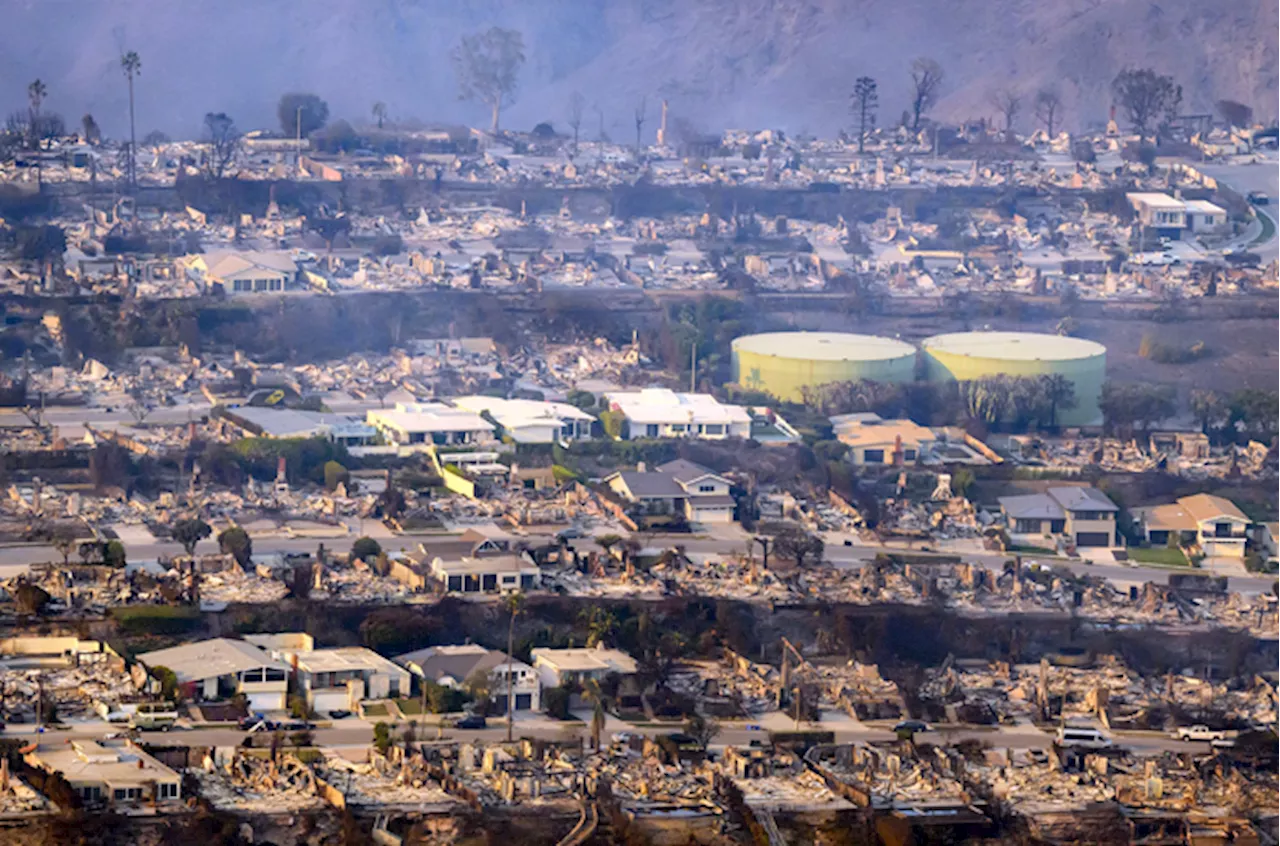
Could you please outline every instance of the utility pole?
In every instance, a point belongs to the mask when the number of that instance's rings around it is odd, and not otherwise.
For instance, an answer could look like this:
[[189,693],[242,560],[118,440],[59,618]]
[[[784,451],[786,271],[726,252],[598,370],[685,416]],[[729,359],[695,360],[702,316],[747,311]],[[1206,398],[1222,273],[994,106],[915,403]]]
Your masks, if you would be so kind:
[[696,392],[697,362],[696,353],[697,355],[697,345],[696,340],[692,343],[691,356],[691,371],[690,392],[692,393]]

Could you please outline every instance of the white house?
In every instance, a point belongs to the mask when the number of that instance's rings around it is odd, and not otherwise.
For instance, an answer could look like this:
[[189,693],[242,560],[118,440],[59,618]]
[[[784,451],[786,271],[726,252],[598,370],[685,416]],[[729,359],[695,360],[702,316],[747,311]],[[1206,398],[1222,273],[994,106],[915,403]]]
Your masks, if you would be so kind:
[[507,593],[533,590],[540,584],[541,569],[524,554],[510,553],[506,554],[467,556],[455,558],[434,557],[430,566],[432,575],[451,593]]
[[505,713],[508,697],[507,678],[509,670],[513,683],[515,712],[541,710],[540,683],[537,671],[529,665],[517,659],[509,660],[505,652],[488,649],[477,644],[460,644],[429,647],[398,656],[394,660],[418,678],[447,687],[458,688],[479,671],[489,676],[491,699]]
[[157,667],[166,667],[174,673],[180,686],[187,688],[195,699],[212,701],[228,699],[237,694],[245,694],[250,711],[279,711],[286,707],[289,666],[246,640],[218,638],[168,648],[138,655],[137,660],[153,675]]
[[1157,192],[1133,192],[1125,194],[1140,223],[1170,237],[1178,238],[1183,230],[1198,233],[1220,229],[1227,224],[1227,213],[1223,208],[1205,200],[1185,200]]
[[686,517],[691,523],[713,524],[733,523],[735,501],[731,494],[732,483],[727,479],[696,463],[683,459],[677,459],[658,466],[658,471],[669,475],[687,494],[684,504]]
[[590,438],[595,417],[570,404],[523,399],[507,399],[476,395],[457,398],[451,401],[455,407],[478,414],[487,412],[516,443],[559,443]]
[[217,285],[229,296],[257,293],[281,293],[292,285],[298,274],[297,264],[288,253],[276,251],[224,251],[190,256],[182,260],[188,275],[208,292]]
[[722,404],[711,395],[705,394],[678,393],[664,388],[648,388],[630,392],[609,392],[604,395],[612,411],[620,412],[626,420],[623,437],[628,439],[645,438],[688,437],[719,439],[731,437],[749,438],[751,419],[747,410],[740,406]]
[[611,674],[626,676],[636,674],[637,662],[624,652],[599,645],[593,648],[567,648],[563,649],[537,648],[530,650],[534,668],[538,672],[543,688],[563,686],[568,683],[580,683],[588,679],[600,680]]
[[1180,545],[1196,544],[1207,557],[1243,558],[1251,521],[1230,500],[1207,494],[1198,494],[1180,498],[1171,504],[1136,509],[1132,512],[1146,540],[1153,546],[1165,546],[1172,535],[1177,535]]
[[279,634],[252,635],[245,638],[293,668],[309,707],[320,712],[351,710],[361,701],[383,699],[408,695],[410,691],[410,674],[405,668],[364,647],[347,647],[315,649],[312,637],[304,633],[283,633]]
[[494,426],[474,412],[437,403],[399,402],[391,409],[368,410],[366,419],[387,443],[403,446],[422,444],[449,445],[483,444],[494,440]]

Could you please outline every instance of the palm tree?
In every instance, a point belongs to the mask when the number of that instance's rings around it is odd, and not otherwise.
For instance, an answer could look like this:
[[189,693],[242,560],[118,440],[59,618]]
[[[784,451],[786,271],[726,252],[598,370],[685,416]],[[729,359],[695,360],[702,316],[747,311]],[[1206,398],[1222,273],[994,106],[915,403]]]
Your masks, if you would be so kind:
[[580,614],[580,620],[586,623],[588,630],[586,644],[587,648],[593,648],[602,643],[607,642],[617,629],[618,623],[616,615],[611,611],[600,606],[594,606],[589,609],[584,609]]
[[374,103],[372,107],[372,114],[377,123],[378,128],[382,130],[387,113],[387,107],[384,103],[379,101]]
[[121,57],[121,68],[128,81],[130,123],[129,176],[131,187],[136,188],[136,138],[134,92],[134,79],[136,75],[140,74],[141,64],[139,55],[134,51],[129,51]]
[[598,751],[600,747],[601,735],[606,723],[605,696],[597,679],[587,679],[583,684],[582,693],[583,697],[592,707],[592,717],[590,727],[594,749]]
[[525,599],[523,593],[517,591],[509,594],[504,599],[503,604],[507,611],[509,618],[507,649],[507,669],[506,676],[507,698],[507,742],[511,742],[513,738],[514,707],[515,697],[512,670],[513,658],[514,625],[517,617],[523,610]]
[[47,86],[38,78],[29,84],[27,91],[30,105],[30,118],[29,122],[30,142],[37,152],[37,178],[38,186],[42,187],[42,160],[38,152],[42,146],[41,110],[42,102],[47,93]]

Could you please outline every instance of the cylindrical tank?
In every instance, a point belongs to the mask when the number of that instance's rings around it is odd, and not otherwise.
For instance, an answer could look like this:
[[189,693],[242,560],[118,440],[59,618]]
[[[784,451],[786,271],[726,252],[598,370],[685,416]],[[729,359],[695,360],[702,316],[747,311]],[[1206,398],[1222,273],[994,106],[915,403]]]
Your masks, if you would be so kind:
[[803,388],[834,382],[866,380],[885,382],[908,382],[914,379],[916,349],[911,345],[894,339],[846,333],[792,331],[741,336],[732,342],[732,373],[734,381],[746,388],[765,391],[786,401],[801,401]]
[[927,379],[932,382],[971,381],[999,375],[1018,376],[1062,375],[1073,383],[1076,401],[1075,408],[1058,410],[1058,424],[1067,426],[1094,425],[1101,422],[1099,403],[1102,386],[1106,376],[1106,350],[1103,345],[1083,339],[1039,333],[991,331],[943,334],[926,339],[922,344]]

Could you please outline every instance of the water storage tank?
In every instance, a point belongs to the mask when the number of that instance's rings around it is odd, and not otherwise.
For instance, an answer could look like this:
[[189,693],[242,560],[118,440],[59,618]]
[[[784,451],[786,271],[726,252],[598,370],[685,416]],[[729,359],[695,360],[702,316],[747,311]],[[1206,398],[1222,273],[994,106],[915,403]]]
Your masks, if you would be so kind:
[[993,331],[944,334],[929,338],[922,343],[927,379],[932,382],[969,381],[1000,375],[1025,376],[1059,374],[1069,379],[1074,385],[1077,404],[1073,409],[1058,411],[1058,424],[1067,426],[1092,425],[1102,422],[1099,401],[1106,374],[1106,348],[1094,341],[1049,334]]
[[833,382],[871,380],[883,382],[908,382],[914,379],[916,349],[909,344],[889,338],[844,333],[795,331],[759,334],[740,337],[732,341],[732,373],[734,381],[748,389],[761,390],[788,401],[801,401],[801,389]]

